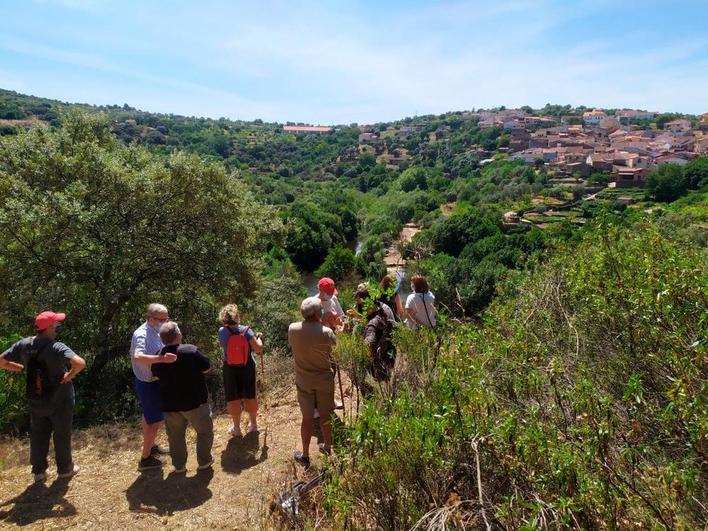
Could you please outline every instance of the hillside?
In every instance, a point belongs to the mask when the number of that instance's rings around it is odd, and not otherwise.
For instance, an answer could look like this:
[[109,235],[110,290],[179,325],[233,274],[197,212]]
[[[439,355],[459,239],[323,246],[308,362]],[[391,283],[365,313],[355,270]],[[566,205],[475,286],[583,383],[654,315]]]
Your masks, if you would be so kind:
[[[167,525],[225,527],[259,519],[281,483],[295,480],[291,461],[299,418],[292,393],[286,327],[298,317],[299,303],[322,275],[336,279],[342,306],[351,309],[359,282],[375,290],[390,264],[403,267],[402,295],[416,272],[427,276],[440,316],[436,329],[413,332],[398,326],[392,336],[397,353],[392,380],[378,383],[370,377],[370,353],[360,338],[361,322],[338,336],[336,360],[351,382],[346,423],[336,431],[337,452],[326,483],[315,491],[296,523],[304,527],[397,529],[418,527],[650,529],[690,529],[706,527],[706,334],[708,279],[706,275],[708,157],[700,155],[705,135],[697,118],[663,115],[640,121],[584,124],[587,108],[493,109],[408,118],[396,122],[295,131],[276,124],[157,115],[122,106],[95,107],[62,103],[1,91],[0,100],[0,292],[0,347],[31,333],[31,316],[49,307],[68,314],[63,340],[88,360],[76,383],[77,456],[86,471],[67,487],[55,484],[49,493],[26,489],[24,380],[0,371],[0,432],[15,436],[4,441],[0,516],[10,523],[71,527],[116,516],[115,527]],[[189,342],[199,345],[217,367],[207,381],[217,415],[224,409],[216,336],[218,311],[225,303],[238,303],[244,321],[264,334],[270,362],[266,423],[273,432],[266,459],[254,448],[246,462],[216,467],[213,478],[136,478],[133,422],[138,410],[127,353],[131,333],[143,319],[147,303],[164,303]],[[219,452],[227,450],[224,417],[217,418]],[[39,502],[45,495],[60,508]],[[163,481],[170,490],[152,492]]]

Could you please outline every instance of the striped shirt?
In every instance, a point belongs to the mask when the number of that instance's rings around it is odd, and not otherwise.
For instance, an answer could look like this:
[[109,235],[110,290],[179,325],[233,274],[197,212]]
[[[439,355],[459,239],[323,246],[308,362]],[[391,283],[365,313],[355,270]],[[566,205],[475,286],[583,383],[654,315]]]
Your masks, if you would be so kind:
[[141,353],[151,355],[155,355],[159,353],[164,346],[157,331],[146,322],[134,331],[131,341],[130,355],[133,371],[137,379],[146,382],[151,382],[157,380],[153,375],[151,369],[151,365],[139,364],[135,361],[135,353]]

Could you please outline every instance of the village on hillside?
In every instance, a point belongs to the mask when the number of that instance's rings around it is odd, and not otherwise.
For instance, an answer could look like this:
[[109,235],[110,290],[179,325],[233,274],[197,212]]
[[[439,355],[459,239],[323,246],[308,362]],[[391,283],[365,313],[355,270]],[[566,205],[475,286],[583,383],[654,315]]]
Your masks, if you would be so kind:
[[[645,186],[648,174],[663,164],[683,165],[697,157],[708,155],[708,113],[693,122],[686,118],[663,120],[659,128],[656,122],[661,113],[638,110],[610,110],[592,109],[575,116],[534,115],[522,109],[502,109],[496,110],[455,113],[461,121],[475,121],[480,129],[497,129],[509,140],[492,150],[478,145],[470,147],[468,152],[479,160],[480,168],[501,158],[519,161],[538,169],[544,169],[551,177],[549,183],[565,190],[564,197],[533,197],[533,207],[506,212],[502,218],[505,225],[524,223],[544,228],[550,224],[566,220],[576,224],[584,223],[580,203],[602,198],[630,206],[644,195],[640,189]],[[358,146],[346,149],[339,157],[340,161],[355,161],[365,152],[377,158],[375,162],[402,169],[413,162],[413,157],[404,146],[408,138],[430,129],[425,118],[385,126],[359,125]],[[327,134],[335,131],[335,127],[288,125],[282,131],[292,134]],[[431,144],[445,139],[451,132],[450,126],[443,125],[427,133],[426,142]]]

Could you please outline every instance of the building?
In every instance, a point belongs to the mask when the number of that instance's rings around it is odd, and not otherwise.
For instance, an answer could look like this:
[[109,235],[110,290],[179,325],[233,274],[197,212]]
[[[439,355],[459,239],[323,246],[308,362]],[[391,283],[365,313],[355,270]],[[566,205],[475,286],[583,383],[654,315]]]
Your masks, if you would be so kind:
[[618,111],[616,115],[620,122],[624,124],[628,124],[632,121],[651,121],[655,119],[656,113],[644,111],[634,110],[622,110]]
[[690,131],[692,129],[690,120],[684,119],[678,119],[665,123],[665,130],[669,131],[673,133],[682,133]]
[[333,127],[323,126],[295,126],[287,125],[283,127],[283,131],[287,133],[297,134],[301,133],[308,134],[325,134],[329,133],[333,131]]
[[607,118],[607,114],[603,111],[598,109],[594,109],[593,111],[588,111],[583,113],[583,122],[587,125],[597,125],[601,122]]

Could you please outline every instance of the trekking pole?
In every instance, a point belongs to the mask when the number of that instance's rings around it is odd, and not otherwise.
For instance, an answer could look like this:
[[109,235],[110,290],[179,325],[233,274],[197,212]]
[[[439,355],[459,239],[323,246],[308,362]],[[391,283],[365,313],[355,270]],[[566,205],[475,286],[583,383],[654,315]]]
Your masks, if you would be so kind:
[[337,370],[338,382],[340,391],[340,395],[342,403],[343,418],[344,417],[346,417],[346,409],[344,405],[344,396],[342,383],[341,372],[339,364],[337,364]]
[[267,383],[265,369],[264,359],[264,355],[262,351],[259,355],[260,359],[261,370],[263,386],[262,398],[264,419],[263,422],[265,426],[263,444],[264,451],[267,447],[268,425],[268,402],[266,399],[266,395]]

